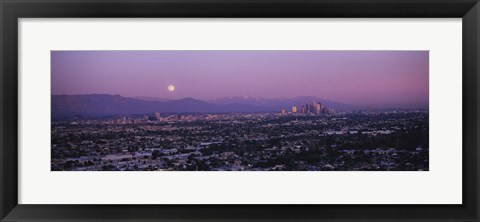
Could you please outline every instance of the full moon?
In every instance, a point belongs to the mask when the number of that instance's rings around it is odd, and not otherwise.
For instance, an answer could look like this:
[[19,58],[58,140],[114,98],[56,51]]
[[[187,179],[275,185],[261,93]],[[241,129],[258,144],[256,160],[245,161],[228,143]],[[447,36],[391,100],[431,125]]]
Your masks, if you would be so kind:
[[168,88],[169,91],[172,92],[175,90],[175,89],[174,85],[169,85]]

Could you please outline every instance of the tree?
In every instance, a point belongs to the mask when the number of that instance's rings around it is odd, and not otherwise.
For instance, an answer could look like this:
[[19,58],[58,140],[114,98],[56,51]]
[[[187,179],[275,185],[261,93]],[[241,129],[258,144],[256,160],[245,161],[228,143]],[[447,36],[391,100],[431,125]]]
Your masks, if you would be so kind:
[[152,153],[152,159],[156,159],[156,158],[161,156],[161,155],[160,151],[156,150],[155,149]]

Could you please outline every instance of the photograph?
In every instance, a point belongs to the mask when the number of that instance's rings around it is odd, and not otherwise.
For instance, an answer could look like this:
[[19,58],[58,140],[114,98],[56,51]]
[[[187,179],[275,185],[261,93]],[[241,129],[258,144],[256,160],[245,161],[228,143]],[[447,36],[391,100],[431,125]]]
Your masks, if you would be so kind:
[[51,171],[429,171],[429,51],[397,50],[60,50],[50,52],[51,62]]

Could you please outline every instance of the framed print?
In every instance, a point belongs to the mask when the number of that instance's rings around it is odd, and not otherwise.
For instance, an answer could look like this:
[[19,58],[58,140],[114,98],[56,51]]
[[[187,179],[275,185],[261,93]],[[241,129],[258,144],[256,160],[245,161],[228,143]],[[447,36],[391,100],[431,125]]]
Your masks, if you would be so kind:
[[126,220],[193,221],[198,220],[349,221],[372,220],[401,221],[478,221],[478,174],[479,170],[478,133],[478,46],[479,6],[477,1],[305,1],[158,1],[1,1],[2,21],[1,85],[1,201],[1,221],[94,220]]

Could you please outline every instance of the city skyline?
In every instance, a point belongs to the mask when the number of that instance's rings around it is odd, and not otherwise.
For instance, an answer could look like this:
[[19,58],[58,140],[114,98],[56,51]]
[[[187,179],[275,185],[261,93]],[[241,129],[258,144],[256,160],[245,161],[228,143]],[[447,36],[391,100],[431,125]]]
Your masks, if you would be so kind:
[[303,96],[312,96],[353,105],[376,104],[420,104],[428,108],[428,51],[249,51],[230,50],[232,51],[52,51],[52,95],[104,94],[119,95],[127,97],[149,97],[172,100],[187,98],[194,98],[207,101],[220,98],[248,96],[266,98],[289,98]]

